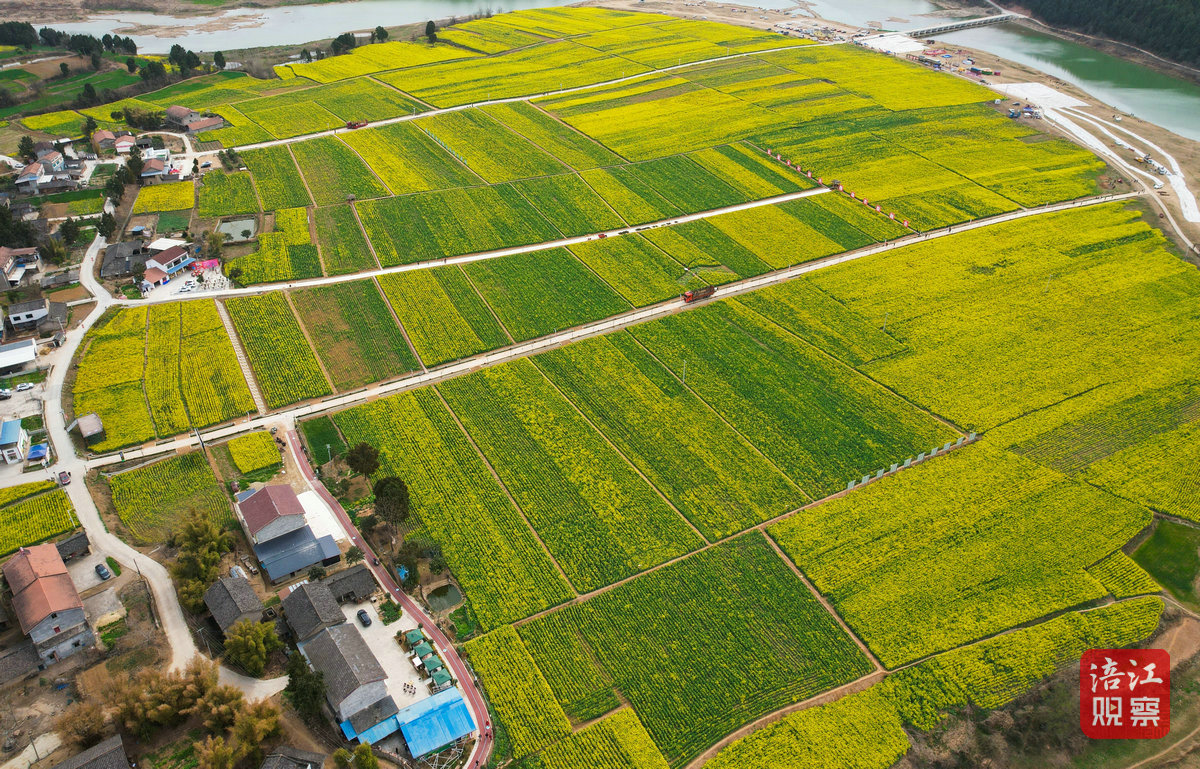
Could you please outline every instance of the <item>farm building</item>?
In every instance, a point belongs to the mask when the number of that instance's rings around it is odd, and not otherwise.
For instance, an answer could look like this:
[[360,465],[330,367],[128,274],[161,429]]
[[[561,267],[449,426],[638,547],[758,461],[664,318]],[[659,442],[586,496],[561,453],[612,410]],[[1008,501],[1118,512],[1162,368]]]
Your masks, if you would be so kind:
[[259,769],[321,769],[326,756],[321,754],[301,750],[287,746],[280,746],[275,748],[266,757]]
[[3,574],[13,594],[12,604],[23,633],[29,636],[38,654],[40,667],[45,667],[94,645],[94,638],[86,619],[82,601],[55,545],[47,543],[22,549],[3,565]]
[[5,420],[0,426],[0,455],[6,464],[17,464],[23,461],[29,449],[30,441],[28,433],[23,428],[20,419]]
[[237,513],[257,558],[271,581],[277,583],[291,578],[315,565],[330,566],[340,561],[340,550],[331,535],[317,537],[307,523],[303,507],[293,490],[289,486],[274,485],[238,494]]
[[66,760],[55,765],[50,769],[129,769],[130,764],[120,735],[115,735],[94,746]]
[[227,633],[235,625],[244,620],[248,620],[256,622],[262,620],[263,604],[245,577],[234,577],[222,578],[211,585],[204,595],[204,602],[223,633]]
[[7,373],[23,369],[27,363],[34,361],[37,356],[37,343],[31,339],[25,339],[0,346],[0,372]]
[[334,596],[324,584],[309,582],[296,587],[281,603],[284,616],[298,641],[306,641],[321,630],[343,623],[345,618]]
[[387,675],[357,629],[352,625],[343,623],[322,630],[311,639],[300,644],[298,648],[313,669],[323,674],[326,684],[326,698],[348,740],[373,730],[395,714],[398,709],[385,684]]
[[40,271],[42,264],[39,250],[35,247],[15,249],[6,247],[0,247],[0,288],[13,288],[28,283],[27,277]]
[[375,593],[378,588],[378,584],[370,570],[365,564],[360,563],[330,575],[321,582],[332,594],[338,603],[365,600]]

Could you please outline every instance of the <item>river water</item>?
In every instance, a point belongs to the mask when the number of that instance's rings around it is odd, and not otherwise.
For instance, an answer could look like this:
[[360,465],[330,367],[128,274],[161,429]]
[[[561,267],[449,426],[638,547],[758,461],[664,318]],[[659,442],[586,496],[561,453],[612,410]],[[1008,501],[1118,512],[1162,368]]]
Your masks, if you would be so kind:
[[[87,21],[53,25],[68,32],[115,33],[132,36],[144,53],[164,52],[175,42],[198,51],[295,44],[327,37],[349,29],[366,29],[377,25],[392,26],[473,13],[487,6],[480,0],[359,0],[317,5],[223,11],[213,16],[178,18],[149,13],[115,12],[93,17]],[[1100,100],[1191,139],[1200,141],[1200,86],[1079,44],[1012,24],[1002,24],[940,35],[939,40],[982,50],[1047,73],[1075,85]],[[929,16],[939,9],[927,0],[804,0],[807,11],[797,11],[791,0],[741,0],[749,4],[812,15],[862,27],[874,22],[888,29],[902,30],[930,26],[941,18]],[[574,0],[504,0],[503,5],[490,7],[495,12],[565,4]]]

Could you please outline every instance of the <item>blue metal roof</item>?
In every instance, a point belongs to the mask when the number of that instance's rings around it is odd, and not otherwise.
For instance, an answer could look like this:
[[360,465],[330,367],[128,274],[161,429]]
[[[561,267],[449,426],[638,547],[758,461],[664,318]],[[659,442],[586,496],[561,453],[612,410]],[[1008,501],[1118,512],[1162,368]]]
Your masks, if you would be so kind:
[[476,727],[460,690],[453,686],[402,710],[394,716],[413,757],[418,758],[445,746],[473,732]]
[[19,441],[21,428],[21,424],[20,420],[6,420],[0,427],[0,445],[4,445],[15,444]]
[[188,257],[186,260],[175,266],[168,269],[167,272],[168,275],[173,275],[182,269],[192,264],[196,261],[193,257]]
[[327,559],[339,555],[339,549],[331,536],[325,535],[318,540],[307,525],[298,529],[264,542],[253,545],[254,552],[271,580],[275,580],[286,575],[303,570]]
[[372,744],[381,740],[401,729],[396,715],[391,715],[379,723],[367,729],[360,733],[356,734],[349,720],[341,722],[340,727],[347,740],[357,739],[361,742]]

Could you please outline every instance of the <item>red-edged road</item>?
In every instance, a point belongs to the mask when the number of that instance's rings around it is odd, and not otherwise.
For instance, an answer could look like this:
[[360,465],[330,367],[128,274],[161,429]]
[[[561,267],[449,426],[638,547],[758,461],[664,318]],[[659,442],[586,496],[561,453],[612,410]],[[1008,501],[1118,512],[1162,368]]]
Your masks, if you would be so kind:
[[[420,606],[401,590],[384,567],[374,565],[375,555],[340,504],[316,477],[311,465],[304,456],[298,435],[294,429],[287,432],[289,445],[298,465],[310,484],[332,509],[351,538],[353,544],[360,548],[366,557],[365,563],[392,598],[421,623],[425,632],[434,643],[464,693],[480,735],[464,767],[486,766],[491,750],[489,715],[482,697],[475,685],[473,677],[457,654],[455,647]],[[485,723],[489,726],[487,730],[482,729]]]

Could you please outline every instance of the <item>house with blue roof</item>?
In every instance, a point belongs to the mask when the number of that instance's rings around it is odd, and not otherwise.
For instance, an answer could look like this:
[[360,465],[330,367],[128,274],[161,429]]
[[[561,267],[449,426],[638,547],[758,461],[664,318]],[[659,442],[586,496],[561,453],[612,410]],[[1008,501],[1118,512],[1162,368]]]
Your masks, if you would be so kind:
[[0,454],[7,464],[16,464],[23,461],[29,448],[30,442],[28,434],[23,428],[20,420],[6,420],[0,426]]

